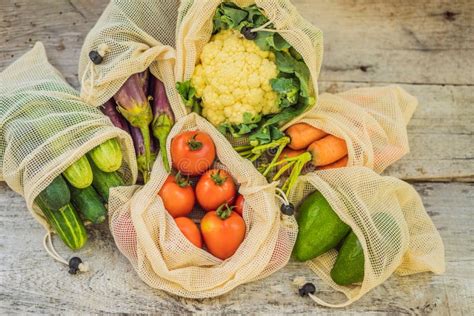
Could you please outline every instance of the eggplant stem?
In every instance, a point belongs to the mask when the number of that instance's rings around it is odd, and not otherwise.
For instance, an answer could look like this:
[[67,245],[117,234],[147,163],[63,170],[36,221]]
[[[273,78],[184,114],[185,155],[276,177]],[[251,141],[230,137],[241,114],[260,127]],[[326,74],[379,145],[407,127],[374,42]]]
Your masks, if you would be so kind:
[[170,164],[168,158],[166,144],[166,140],[168,135],[160,135],[159,140],[160,153],[164,166],[165,169],[169,174],[170,170]]
[[144,183],[147,183],[148,182],[150,177],[150,173],[147,171],[143,170],[142,173]]
[[[144,182],[146,183],[148,179],[147,180],[149,174],[151,170],[151,146],[150,133],[148,125],[144,126],[146,127],[140,127],[140,132],[142,133],[145,150],[145,166],[146,170],[144,170],[143,174],[144,178]],[[148,175],[145,174],[148,173]]]

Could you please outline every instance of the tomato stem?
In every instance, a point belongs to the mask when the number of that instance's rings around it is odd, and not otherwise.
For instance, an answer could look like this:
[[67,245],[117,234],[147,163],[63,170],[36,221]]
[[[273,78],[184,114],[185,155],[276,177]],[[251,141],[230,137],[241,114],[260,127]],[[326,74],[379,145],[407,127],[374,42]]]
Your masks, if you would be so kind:
[[214,182],[216,185],[220,186],[224,184],[227,179],[227,177],[223,176],[220,175],[220,170],[219,170],[215,173],[211,173],[211,178]]
[[190,185],[189,181],[189,177],[187,178],[183,177],[179,171],[175,176],[175,181],[176,183],[179,187],[184,188]]
[[232,208],[234,208],[234,206],[230,207],[227,203],[220,205],[216,211],[217,216],[223,220],[227,219],[231,214],[232,212]]
[[197,134],[195,134],[187,143],[191,151],[195,151],[201,149],[203,146],[202,142],[196,140],[196,138]]

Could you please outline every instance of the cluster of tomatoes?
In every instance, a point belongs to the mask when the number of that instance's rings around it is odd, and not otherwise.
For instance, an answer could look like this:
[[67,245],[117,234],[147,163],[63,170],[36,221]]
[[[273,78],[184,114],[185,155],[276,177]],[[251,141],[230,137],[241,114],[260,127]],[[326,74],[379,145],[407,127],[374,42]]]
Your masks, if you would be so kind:
[[[237,195],[236,185],[232,177],[227,171],[220,169],[210,169],[216,158],[215,145],[209,135],[200,131],[185,131],[175,136],[171,142],[171,153],[172,165],[176,172],[169,175],[158,194],[162,198],[165,208],[174,219],[178,227],[185,237],[197,247],[203,248],[203,240],[207,250],[216,257],[224,260],[232,256],[245,238],[246,226],[242,216],[244,201],[242,195]],[[200,228],[188,216],[197,205],[206,213],[200,221]],[[195,186],[191,184],[189,177],[197,178]]]

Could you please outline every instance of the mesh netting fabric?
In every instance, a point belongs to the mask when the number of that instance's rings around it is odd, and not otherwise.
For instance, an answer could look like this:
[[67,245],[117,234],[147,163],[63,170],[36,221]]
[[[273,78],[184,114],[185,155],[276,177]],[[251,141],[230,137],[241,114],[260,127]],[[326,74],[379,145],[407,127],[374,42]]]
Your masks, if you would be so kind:
[[379,175],[369,168],[363,167],[346,167],[348,168],[332,169],[319,171],[300,177],[289,198],[296,206],[307,195],[316,190],[320,191],[340,218],[350,226],[362,245],[365,259],[363,282],[359,285],[345,286],[337,285],[331,278],[330,273],[338,252],[334,249],[314,259],[307,262],[308,266],[325,282],[335,289],[345,294],[348,299],[343,303],[329,303],[315,296],[311,296],[316,302],[324,306],[337,307],[347,306],[384,281],[394,272],[400,275],[406,275],[428,271],[440,274],[445,271],[444,246],[439,233],[426,212],[420,197],[411,185],[393,177]]
[[318,106],[304,114],[298,122],[306,123],[341,138],[345,139],[348,149],[348,166],[366,166],[380,173],[389,166],[409,152],[408,136],[406,127],[414,112],[418,103],[417,99],[398,86],[388,86],[384,87],[376,87],[352,89],[338,94],[324,93],[319,96]]
[[50,227],[44,218],[41,211],[34,204],[35,197],[70,165],[93,148],[111,138],[118,138],[122,148],[124,163],[119,171],[127,184],[135,183],[137,175],[136,162],[132,141],[129,135],[111,124],[110,120],[95,108],[81,100],[77,91],[72,88],[55,68],[48,62],[43,45],[38,42],[32,50],[24,55],[0,74],[0,180],[5,181],[10,188],[24,197],[28,208],[36,219],[49,231]]
[[[175,52],[173,48],[175,41],[175,30],[178,11],[179,1],[159,0],[155,1],[143,0],[136,1],[112,0],[104,11],[96,24],[88,34],[82,48],[79,63],[79,77],[81,81],[81,97],[88,103],[99,107],[112,97],[132,74],[142,72],[149,68],[153,74],[165,83],[166,91],[174,112],[177,117],[185,116],[185,112],[179,103],[179,97],[175,88],[174,74]],[[104,55],[103,61],[99,64],[94,64],[89,57],[89,51],[101,51]]]
[[224,261],[213,256],[205,250],[197,248],[184,237],[164,207],[161,199],[157,194],[169,174],[164,169],[161,159],[155,162],[150,181],[141,188],[137,187],[121,188],[112,191],[110,202],[110,228],[119,249],[130,261],[142,280],[152,287],[185,297],[194,298],[212,297],[224,294],[239,285],[265,277],[286,265],[289,259],[297,234],[297,226],[293,217],[281,215],[275,194],[275,183],[268,184],[266,180],[253,166],[250,162],[240,157],[233,149],[228,141],[205,119],[193,113],[181,119],[175,124],[168,140],[167,147],[169,152],[171,139],[180,132],[187,130],[199,130],[209,134],[215,143],[219,161],[240,185],[239,193],[245,197],[244,219],[247,227],[246,236],[236,253],[230,258]]

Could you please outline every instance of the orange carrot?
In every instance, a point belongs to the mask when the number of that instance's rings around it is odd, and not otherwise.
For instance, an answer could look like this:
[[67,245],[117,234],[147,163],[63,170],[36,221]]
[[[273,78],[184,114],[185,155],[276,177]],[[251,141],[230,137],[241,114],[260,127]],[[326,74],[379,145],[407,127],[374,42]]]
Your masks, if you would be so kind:
[[298,123],[291,126],[286,130],[286,134],[290,137],[290,142],[287,146],[294,150],[299,150],[307,148],[310,144],[322,138],[327,135],[327,133],[306,123]]
[[333,163],[342,158],[348,154],[346,142],[342,139],[332,135],[328,135],[323,138],[312,143],[308,148],[308,152],[310,152],[312,156],[312,164],[315,166],[322,166],[327,165]]
[[331,169],[337,168],[346,167],[348,162],[348,156],[346,156],[342,158],[333,163],[323,166],[318,167],[318,170],[322,170]]

